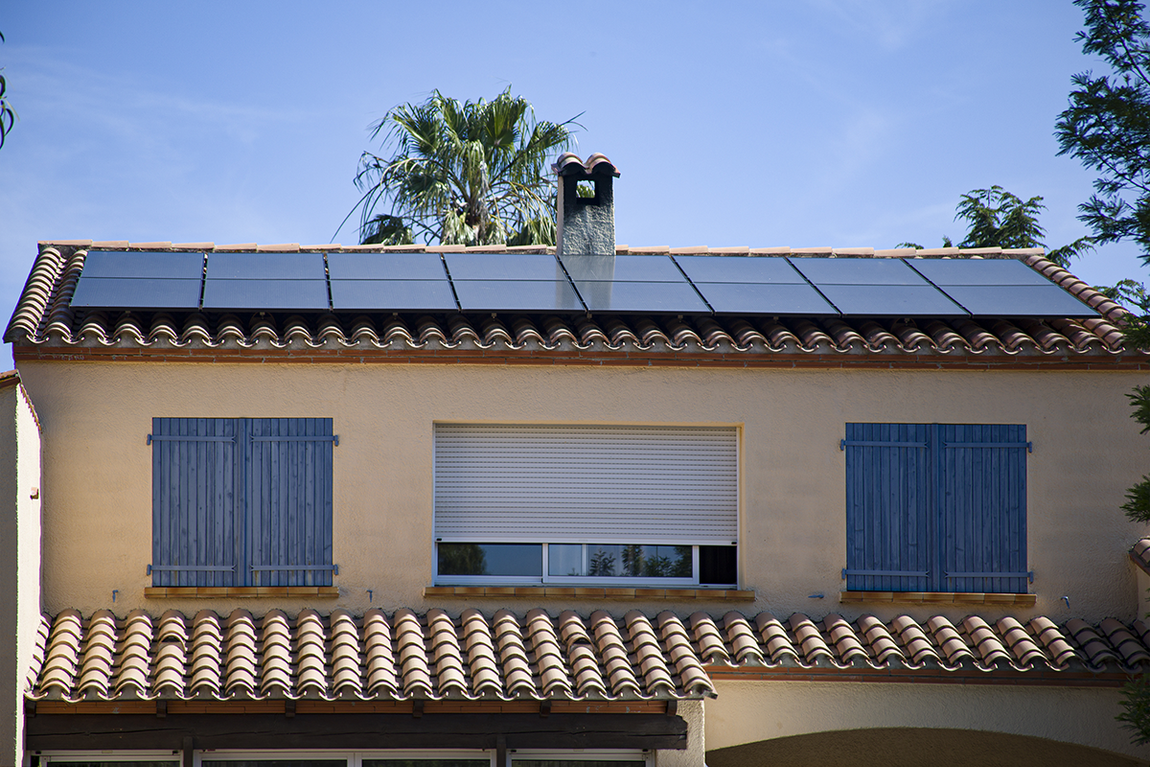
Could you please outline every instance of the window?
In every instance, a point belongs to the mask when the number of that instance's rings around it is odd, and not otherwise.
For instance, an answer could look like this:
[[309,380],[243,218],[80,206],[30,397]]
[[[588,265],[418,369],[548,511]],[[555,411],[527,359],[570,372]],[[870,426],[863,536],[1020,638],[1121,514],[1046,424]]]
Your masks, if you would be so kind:
[[333,435],[331,418],[233,419],[154,418],[150,441],[153,451],[153,586],[331,586],[334,567],[332,555],[332,452],[339,439]]
[[494,583],[692,586],[729,586],[737,583],[738,477],[737,431],[730,427],[572,426],[441,424],[435,426],[435,500],[436,582],[442,584]]
[[1023,425],[878,424],[848,423],[842,446],[846,452],[847,590],[873,591],[974,592],[1026,593],[1026,458],[1030,447]]

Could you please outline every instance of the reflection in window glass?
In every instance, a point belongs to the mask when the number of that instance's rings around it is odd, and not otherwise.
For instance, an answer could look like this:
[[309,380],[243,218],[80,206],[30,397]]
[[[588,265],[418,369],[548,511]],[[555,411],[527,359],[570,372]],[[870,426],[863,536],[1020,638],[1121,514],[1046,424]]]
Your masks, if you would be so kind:
[[648,578],[665,577],[692,578],[692,546],[652,545],[589,545],[589,554],[586,572],[579,574],[591,577],[644,577]]
[[548,568],[550,576],[585,576],[585,569],[583,565],[583,544],[548,544]]
[[314,760],[298,759],[252,760],[205,760],[201,762],[202,767],[347,767],[347,762],[343,759]]
[[490,759],[465,759],[461,758],[455,759],[450,758],[446,759],[363,759],[363,767],[490,767]]
[[116,760],[95,762],[89,761],[63,761],[58,758],[51,758],[50,764],[66,765],[69,767],[179,767],[179,761],[114,761]]
[[534,759],[512,759],[512,767],[646,767],[646,762],[642,760],[628,760],[624,761],[616,760]]
[[542,544],[438,543],[438,575],[532,576],[542,577]]

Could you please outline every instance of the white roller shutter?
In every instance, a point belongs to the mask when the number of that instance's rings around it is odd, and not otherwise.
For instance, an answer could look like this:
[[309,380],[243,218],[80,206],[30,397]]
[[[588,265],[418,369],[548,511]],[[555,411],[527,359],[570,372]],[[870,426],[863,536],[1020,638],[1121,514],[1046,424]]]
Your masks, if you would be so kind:
[[435,426],[435,536],[441,541],[731,544],[737,540],[738,469],[737,434],[735,428],[631,426],[566,426],[443,424]]

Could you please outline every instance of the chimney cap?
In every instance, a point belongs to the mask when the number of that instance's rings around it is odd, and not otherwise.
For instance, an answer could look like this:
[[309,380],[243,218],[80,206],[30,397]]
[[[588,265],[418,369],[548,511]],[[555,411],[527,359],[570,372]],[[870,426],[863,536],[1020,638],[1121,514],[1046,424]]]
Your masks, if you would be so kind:
[[575,153],[567,152],[558,157],[552,168],[560,177],[574,176],[579,179],[588,179],[596,175],[611,175],[618,178],[620,173],[605,155],[599,153],[595,153],[589,156],[586,161],[581,160]]

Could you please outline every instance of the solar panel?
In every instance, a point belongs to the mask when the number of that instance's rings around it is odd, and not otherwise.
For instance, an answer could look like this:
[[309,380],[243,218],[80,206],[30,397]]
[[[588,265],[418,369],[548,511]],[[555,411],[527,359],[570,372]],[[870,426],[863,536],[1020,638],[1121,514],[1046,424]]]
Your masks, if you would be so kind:
[[879,258],[832,258],[812,257],[806,258],[792,257],[787,260],[816,286],[827,285],[923,285],[927,284],[923,277],[911,268],[901,259]]
[[1097,312],[1058,286],[1048,282],[1044,285],[1014,285],[1006,286],[986,285],[964,286],[945,286],[945,292],[975,316],[1054,317],[1098,317]]
[[325,280],[325,272],[323,256],[319,253],[213,253],[208,253],[207,264],[207,279],[212,280],[239,279],[258,280],[266,279],[283,280]]
[[547,280],[564,279],[563,272],[553,256],[542,254],[522,254],[516,255],[494,254],[467,254],[449,253],[443,255],[453,280]]
[[201,281],[198,277],[194,279],[172,279],[81,276],[71,299],[71,307],[102,307],[168,309],[196,309],[199,305]]
[[203,308],[208,309],[295,310],[324,310],[329,309],[327,280],[281,279],[206,279],[204,286]]
[[695,283],[698,289],[716,313],[782,315],[837,315],[838,311],[813,288],[804,282],[803,284],[769,284]]
[[583,305],[567,280],[544,280],[454,280],[454,286],[463,311],[584,311]]
[[576,281],[576,287],[590,311],[623,312],[663,312],[686,313],[710,313],[710,309],[700,298],[692,286],[685,281],[678,282]]
[[1052,285],[1050,281],[1041,274],[1020,261],[1011,259],[912,259],[908,264],[938,286],[971,285],[999,286],[1010,285]]
[[454,311],[458,309],[450,284],[445,278],[441,280],[331,280],[332,305],[335,310],[401,311]]
[[138,252],[114,251],[89,251],[85,258],[82,273],[82,277],[169,278],[201,279],[203,271],[204,253]]
[[786,259],[773,257],[723,256],[678,256],[674,258],[692,282],[744,284],[748,283],[793,284],[807,285],[806,280]]
[[843,315],[870,316],[965,316],[967,312],[938,289],[928,284],[918,285],[844,285],[820,284],[819,289]]
[[330,253],[327,257],[328,268],[331,280],[448,280],[439,254],[420,253],[416,254],[342,253]]
[[588,281],[685,282],[683,275],[669,256],[657,255],[636,255],[594,256],[575,254],[565,254],[559,258],[573,281]]

